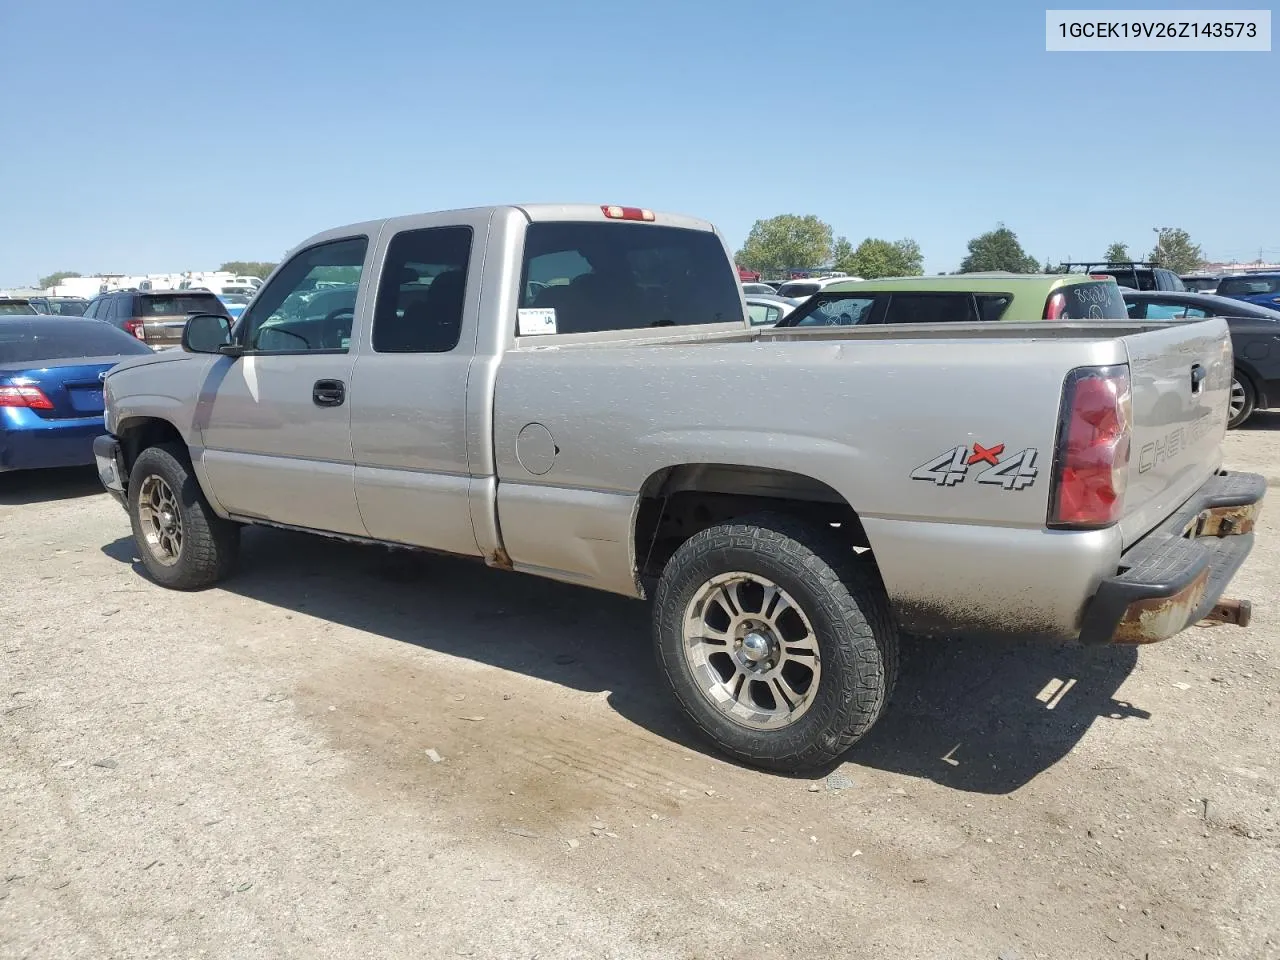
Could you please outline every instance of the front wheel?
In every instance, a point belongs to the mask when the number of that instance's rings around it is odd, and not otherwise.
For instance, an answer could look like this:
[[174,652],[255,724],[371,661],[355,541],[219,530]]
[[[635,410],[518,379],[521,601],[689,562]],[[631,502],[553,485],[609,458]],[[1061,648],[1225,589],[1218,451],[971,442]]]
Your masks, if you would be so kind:
[[186,451],[175,445],[161,445],[145,449],[137,458],[131,471],[129,486],[129,513],[136,544],[147,572],[156,582],[171,589],[194,590],[210,586],[222,579],[231,571],[238,553],[239,526],[216,515],[203,494],[187,460]]
[[1228,429],[1233,429],[1239,427],[1252,415],[1255,410],[1257,399],[1253,385],[1248,376],[1236,369],[1232,381],[1229,405]]
[[762,515],[705,529],[682,544],[666,566],[655,597],[654,631],[659,662],[683,710],[698,728],[724,752],[747,764],[797,774],[833,762],[868,731],[886,707],[897,671],[898,641],[884,591],[873,569],[858,561],[852,549],[822,528],[779,515]]

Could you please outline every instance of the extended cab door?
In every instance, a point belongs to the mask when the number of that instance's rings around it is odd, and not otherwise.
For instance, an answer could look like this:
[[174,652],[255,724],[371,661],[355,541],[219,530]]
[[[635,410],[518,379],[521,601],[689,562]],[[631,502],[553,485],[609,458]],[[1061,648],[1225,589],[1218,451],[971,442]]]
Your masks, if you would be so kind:
[[[380,278],[371,324],[363,332],[351,390],[352,437],[358,507],[370,537],[461,554],[481,554],[472,525],[468,496],[474,471],[469,468],[468,376],[475,355],[487,214],[467,214],[429,215],[398,223],[399,230],[384,234],[373,259]],[[490,414],[487,406],[471,413],[487,425]],[[475,450],[479,461],[488,460],[487,451]],[[486,443],[487,429],[473,442]]]
[[372,245],[367,234],[327,240],[299,252],[280,268],[241,318],[234,334],[245,355],[215,359],[203,388],[196,420],[204,444],[203,461],[213,494],[231,514],[330,532],[365,536],[355,498],[349,397],[353,353],[353,327],[370,285],[364,265]]

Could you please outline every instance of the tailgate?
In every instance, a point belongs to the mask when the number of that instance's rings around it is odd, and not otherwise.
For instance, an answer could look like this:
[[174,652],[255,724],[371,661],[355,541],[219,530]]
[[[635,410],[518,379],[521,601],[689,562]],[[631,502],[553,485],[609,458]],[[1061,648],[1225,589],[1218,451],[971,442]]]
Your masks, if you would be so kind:
[[1143,536],[1189,498],[1220,465],[1220,444],[1225,434],[1233,363],[1229,332],[1225,320],[1217,319],[1191,323],[1177,323],[1123,337],[1129,358],[1132,395],[1133,432],[1124,517],[1119,525],[1126,547]]

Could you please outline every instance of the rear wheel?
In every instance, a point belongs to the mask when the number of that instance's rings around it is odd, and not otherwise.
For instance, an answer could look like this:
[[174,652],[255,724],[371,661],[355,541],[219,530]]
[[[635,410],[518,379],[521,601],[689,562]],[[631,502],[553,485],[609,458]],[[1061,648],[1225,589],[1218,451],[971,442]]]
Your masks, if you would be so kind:
[[779,515],[762,515],[700,531],[676,551],[663,573],[655,600],[655,638],[659,662],[682,708],[698,728],[724,752],[746,763],[786,772],[802,772],[834,761],[870,729],[886,707],[896,674],[898,643],[880,579],[843,543],[822,528]]
[[238,555],[239,527],[235,523],[218,517],[204,496],[192,471],[184,448],[176,443],[148,447],[137,458],[129,476],[129,513],[136,543],[146,571],[157,582],[172,589],[193,590],[211,586],[229,574]]
[[1231,389],[1229,407],[1228,429],[1233,429],[1239,427],[1254,413],[1256,405],[1256,392],[1248,376],[1237,369],[1234,373]]

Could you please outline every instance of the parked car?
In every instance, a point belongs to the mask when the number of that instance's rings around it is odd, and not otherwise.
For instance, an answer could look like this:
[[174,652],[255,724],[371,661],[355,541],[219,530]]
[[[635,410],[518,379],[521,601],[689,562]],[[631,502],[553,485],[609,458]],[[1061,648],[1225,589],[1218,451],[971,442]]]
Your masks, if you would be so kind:
[[238,319],[241,315],[248,304],[250,299],[248,295],[229,293],[225,292],[218,297],[223,304],[232,320]]
[[[662,673],[688,717],[718,747],[743,762],[792,771],[828,764],[862,736],[886,707],[897,672],[898,629],[932,635],[975,633],[1102,644],[1161,640],[1208,616],[1233,623],[1242,607],[1218,599],[1252,546],[1252,518],[1266,481],[1219,469],[1231,378],[1226,322],[1176,323],[955,324],[946,330],[750,328],[730,252],[709,222],[620,206],[496,206],[343,226],[312,237],[288,256],[234,327],[223,315],[191,318],[183,348],[124,363],[106,377],[107,433],[94,444],[101,480],[127,509],[142,564],[156,582],[176,590],[205,588],[233,572],[242,524],[260,523],[479,558],[492,565],[634,597],[653,597],[654,638]],[[337,270],[362,277],[352,307],[285,313],[285,304]],[[1116,284],[1082,278],[1079,285],[1110,297]]]
[[1255,273],[1229,276],[1222,279],[1217,289],[1217,295],[1236,299],[1270,308],[1280,307],[1280,273]]
[[230,319],[230,313],[214,293],[205,291],[188,290],[152,292],[122,291],[110,292],[99,296],[90,301],[84,314],[87,318],[106,321],[157,349],[180,346],[183,327],[188,316],[199,313],[220,315]]
[[745,282],[741,285],[745,295],[775,295],[776,289],[767,284],[759,282]]
[[15,297],[0,298],[0,316],[23,316],[36,314],[37,312],[28,299]]
[[1216,274],[1191,274],[1180,276],[1186,291],[1195,293],[1214,294],[1223,276]]
[[30,299],[31,306],[39,313],[49,315],[74,316],[82,316],[89,302],[85,298],[77,297],[63,297],[51,296],[49,297],[34,297]]
[[93,442],[103,431],[103,381],[106,371],[123,359],[152,353],[143,343],[119,330],[90,320],[39,315],[27,317],[13,316],[0,321],[0,472],[38,468],[94,464]]
[[1118,286],[1109,276],[1069,275],[1034,275],[992,272],[935,276],[905,277],[831,283],[779,322],[783,327],[893,324],[975,323],[989,321],[1028,322],[1044,320],[1082,320],[1127,319],[1127,311]]
[[1090,274],[1106,274],[1114,277],[1120,286],[1136,290],[1160,290],[1181,291],[1185,289],[1182,279],[1172,271],[1161,267],[1151,262],[1113,262],[1089,262],[1064,264],[1063,269],[1069,273],[1074,272]]
[[846,276],[832,276],[820,278],[791,280],[783,283],[776,290],[779,296],[790,298],[803,298],[818,292],[835,283],[859,280],[861,278]]
[[1280,407],[1280,311],[1255,304],[1221,296],[1183,292],[1125,292],[1123,296],[1131,318],[1141,320],[1176,320],[1220,317],[1226,319],[1230,330],[1234,359],[1234,372],[1228,416],[1228,428],[1238,427],[1248,420],[1256,410]]
[[749,320],[752,326],[769,326],[773,325],[786,316],[804,301],[800,299],[787,298],[774,295],[748,294],[745,298]]

